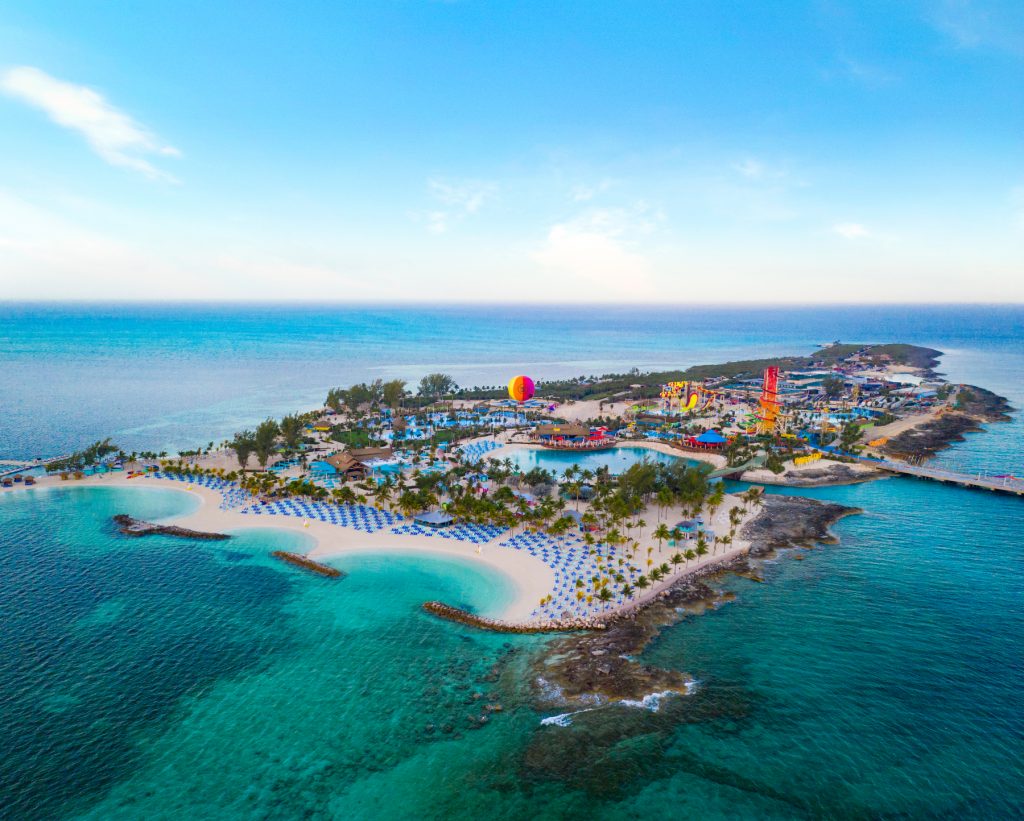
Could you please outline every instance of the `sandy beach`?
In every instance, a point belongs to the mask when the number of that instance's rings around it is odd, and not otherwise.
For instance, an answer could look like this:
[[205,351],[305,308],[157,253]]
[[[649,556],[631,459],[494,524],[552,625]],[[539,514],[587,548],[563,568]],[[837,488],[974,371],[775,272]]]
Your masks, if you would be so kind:
[[[502,574],[515,589],[515,597],[498,616],[507,623],[536,624],[530,615],[541,599],[553,591],[555,579],[553,568],[526,552],[505,547],[498,544],[512,534],[506,533],[479,547],[466,543],[433,537],[406,534],[398,535],[385,531],[370,533],[313,519],[290,516],[261,516],[220,509],[221,495],[218,491],[189,483],[149,477],[132,478],[107,474],[66,481],[54,476],[42,478],[35,488],[19,488],[3,492],[34,492],[87,487],[144,487],[188,493],[200,501],[199,507],[190,514],[168,521],[173,524],[196,531],[226,533],[244,529],[277,529],[304,533],[314,541],[308,557],[319,560],[360,553],[411,555],[429,555],[478,563]],[[660,582],[652,582],[651,586],[623,604],[609,607],[602,617],[641,606],[678,581],[711,565],[723,563],[749,551],[750,544],[737,538],[730,546],[680,566]],[[685,516],[681,509],[666,509],[662,518],[658,520],[658,511],[652,508],[645,513],[646,525],[631,532],[643,549],[650,546],[656,564],[667,562],[675,550],[666,544],[660,548],[651,534],[660,523],[672,524]],[[706,516],[707,525],[720,534],[730,529],[729,509],[744,503],[737,497],[729,495],[713,517]],[[744,514],[737,528],[737,533],[756,513],[755,507]]]

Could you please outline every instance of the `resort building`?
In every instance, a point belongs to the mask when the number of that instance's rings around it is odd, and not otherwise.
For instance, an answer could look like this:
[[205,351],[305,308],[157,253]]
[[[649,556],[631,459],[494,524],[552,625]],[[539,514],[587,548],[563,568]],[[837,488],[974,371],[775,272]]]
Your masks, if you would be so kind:
[[543,424],[536,428],[536,437],[543,442],[563,441],[568,442],[585,440],[590,434],[589,428],[578,424]]
[[413,517],[416,524],[435,529],[439,529],[447,527],[454,523],[454,517],[442,511],[428,511],[417,514]]

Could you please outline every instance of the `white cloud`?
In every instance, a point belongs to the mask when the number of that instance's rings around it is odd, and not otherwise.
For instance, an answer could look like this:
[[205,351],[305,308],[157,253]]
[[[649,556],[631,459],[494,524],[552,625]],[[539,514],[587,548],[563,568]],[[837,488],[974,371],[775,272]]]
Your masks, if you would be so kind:
[[639,203],[631,209],[593,209],[573,219],[551,226],[542,247],[533,254],[533,259],[543,267],[570,277],[579,285],[598,288],[605,293],[628,295],[634,299],[653,295],[652,270],[649,260],[635,249],[637,237],[651,233],[660,215],[652,215],[645,203]]
[[872,235],[870,231],[862,224],[853,222],[845,222],[836,224],[832,228],[833,232],[849,240],[854,240],[868,237]]
[[430,178],[427,183],[431,197],[444,208],[431,211],[418,215],[426,224],[429,231],[436,234],[444,233],[454,224],[468,217],[476,214],[496,195],[498,188],[497,183],[481,180],[459,180],[455,181],[438,178]]
[[110,104],[103,96],[93,89],[59,80],[34,67],[22,66],[9,69],[0,76],[0,87],[7,94],[45,112],[52,121],[83,136],[95,152],[110,164],[134,170],[151,179],[174,181],[172,176],[154,166],[144,156],[149,155],[180,157],[180,150],[161,141],[151,132],[129,115]]

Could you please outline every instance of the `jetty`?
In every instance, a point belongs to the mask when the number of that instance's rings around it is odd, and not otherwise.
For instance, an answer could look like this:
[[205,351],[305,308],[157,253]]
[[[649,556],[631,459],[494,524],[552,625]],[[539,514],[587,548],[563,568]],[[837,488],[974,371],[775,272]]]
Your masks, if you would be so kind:
[[172,525],[164,525],[142,521],[125,514],[118,514],[113,517],[113,521],[118,525],[119,532],[125,535],[136,537],[151,535],[165,535],[200,540],[226,540],[231,538],[228,534],[212,533],[192,530]]
[[45,459],[29,460],[0,460],[0,478],[11,476],[39,467],[45,467],[53,463],[69,458],[71,454],[61,456],[51,457]]
[[339,578],[345,575],[339,569],[312,560],[303,555],[284,551],[275,551],[271,554],[276,558],[293,565],[310,571],[326,577],[335,578]]
[[607,626],[604,620],[598,617],[583,618],[579,617],[568,617],[542,622],[513,623],[481,616],[469,612],[438,601],[429,601],[423,604],[423,609],[431,614],[453,622],[493,632],[525,634],[565,632],[584,630],[604,630]]
[[981,472],[965,472],[875,457],[857,456],[829,448],[818,447],[814,449],[826,456],[839,456],[896,475],[902,475],[924,480],[957,485],[963,487],[1024,496],[1024,476],[1009,472],[1000,474]]
[[857,457],[857,461],[891,473],[965,487],[1024,496],[1024,477],[1011,474],[1003,474],[997,475],[981,473],[965,473],[939,468],[905,463],[882,459],[878,460],[864,457]]

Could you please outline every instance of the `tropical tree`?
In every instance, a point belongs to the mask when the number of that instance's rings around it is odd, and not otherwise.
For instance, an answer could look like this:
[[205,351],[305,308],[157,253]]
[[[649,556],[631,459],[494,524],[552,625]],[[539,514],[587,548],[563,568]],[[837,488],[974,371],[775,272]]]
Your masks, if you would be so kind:
[[710,515],[713,518],[716,512],[724,501],[725,493],[724,484],[720,481],[715,483],[711,492],[708,497],[707,504]]
[[432,373],[424,376],[420,381],[418,388],[418,395],[429,398],[436,402],[445,396],[454,392],[458,386],[454,379],[449,375],[442,373]]
[[234,450],[241,469],[244,473],[249,459],[255,448],[255,434],[250,430],[245,430],[236,434],[232,441],[230,446]]
[[301,441],[302,432],[304,425],[303,420],[297,415],[289,415],[282,418],[280,425],[280,432],[285,444],[289,449],[293,450],[297,449]]
[[276,422],[272,419],[267,419],[258,425],[254,435],[254,444],[253,448],[256,454],[259,463],[261,467],[265,468],[271,454],[272,454],[277,437],[279,433],[279,428]]
[[325,405],[330,408],[336,413],[340,413],[345,401],[345,391],[341,388],[333,388],[328,391],[327,396],[325,401]]
[[383,383],[381,390],[382,398],[383,403],[393,410],[399,409],[407,394],[405,381],[400,379],[395,379]]
[[652,535],[659,543],[659,554],[665,541],[671,538],[671,532],[665,523],[660,523],[653,532]]

